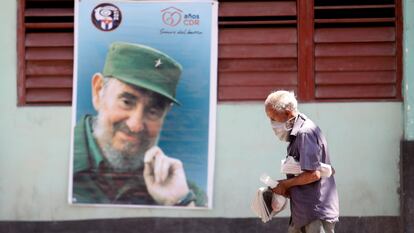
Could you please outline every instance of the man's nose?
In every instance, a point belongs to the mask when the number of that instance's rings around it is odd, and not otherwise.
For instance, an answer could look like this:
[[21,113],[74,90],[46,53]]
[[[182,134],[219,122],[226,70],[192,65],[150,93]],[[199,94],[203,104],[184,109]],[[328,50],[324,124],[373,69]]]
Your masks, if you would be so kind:
[[131,131],[135,133],[139,132],[143,130],[145,126],[144,125],[144,106],[142,105],[138,105],[135,109],[131,111],[129,117],[126,122],[126,123],[130,130]]

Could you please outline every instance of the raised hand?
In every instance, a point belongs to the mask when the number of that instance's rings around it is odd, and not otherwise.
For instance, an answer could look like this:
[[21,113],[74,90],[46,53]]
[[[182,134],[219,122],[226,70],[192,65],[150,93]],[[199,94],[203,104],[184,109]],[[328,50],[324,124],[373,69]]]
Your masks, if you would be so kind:
[[149,193],[156,202],[161,205],[174,205],[189,192],[185,174],[182,163],[180,160],[166,156],[159,147],[155,146],[150,149],[146,152],[144,160],[145,164],[144,171],[144,179]]

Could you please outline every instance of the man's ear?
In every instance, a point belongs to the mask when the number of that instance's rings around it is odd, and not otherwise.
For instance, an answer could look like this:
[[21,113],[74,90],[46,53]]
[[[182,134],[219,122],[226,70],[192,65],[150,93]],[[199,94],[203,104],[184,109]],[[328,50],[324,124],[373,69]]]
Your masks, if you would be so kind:
[[98,111],[100,104],[101,99],[100,92],[104,87],[104,83],[103,76],[101,73],[95,73],[93,76],[91,86],[92,84],[92,102],[95,109],[96,110]]
[[294,117],[293,113],[294,112],[288,109],[285,110],[285,111],[287,119],[289,119],[293,117]]

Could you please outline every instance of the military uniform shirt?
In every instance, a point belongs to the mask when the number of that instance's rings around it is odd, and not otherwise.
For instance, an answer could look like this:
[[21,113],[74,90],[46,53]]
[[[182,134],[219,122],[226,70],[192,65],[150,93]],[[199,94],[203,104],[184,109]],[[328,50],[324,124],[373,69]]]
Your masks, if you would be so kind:
[[[148,192],[145,183],[143,175],[143,168],[137,170],[133,172],[123,173],[115,172],[109,167],[107,162],[101,154],[100,149],[95,140],[92,133],[92,129],[91,125],[92,117],[87,115],[82,118],[75,128],[73,176],[73,203],[103,204],[107,203],[116,204],[128,204],[151,205],[158,205]],[[206,206],[206,197],[203,191],[194,184],[188,181],[189,188],[195,193],[196,197],[195,205],[200,206]]]

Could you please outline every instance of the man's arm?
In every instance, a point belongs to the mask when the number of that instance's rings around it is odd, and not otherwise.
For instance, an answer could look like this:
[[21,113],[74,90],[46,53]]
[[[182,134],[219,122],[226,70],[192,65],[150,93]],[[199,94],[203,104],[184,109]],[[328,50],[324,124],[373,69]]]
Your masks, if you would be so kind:
[[320,173],[320,171],[317,170],[313,171],[305,171],[299,175],[290,179],[280,180],[277,186],[271,190],[276,193],[284,196],[288,196],[288,191],[291,187],[309,184],[319,180],[321,178]]

